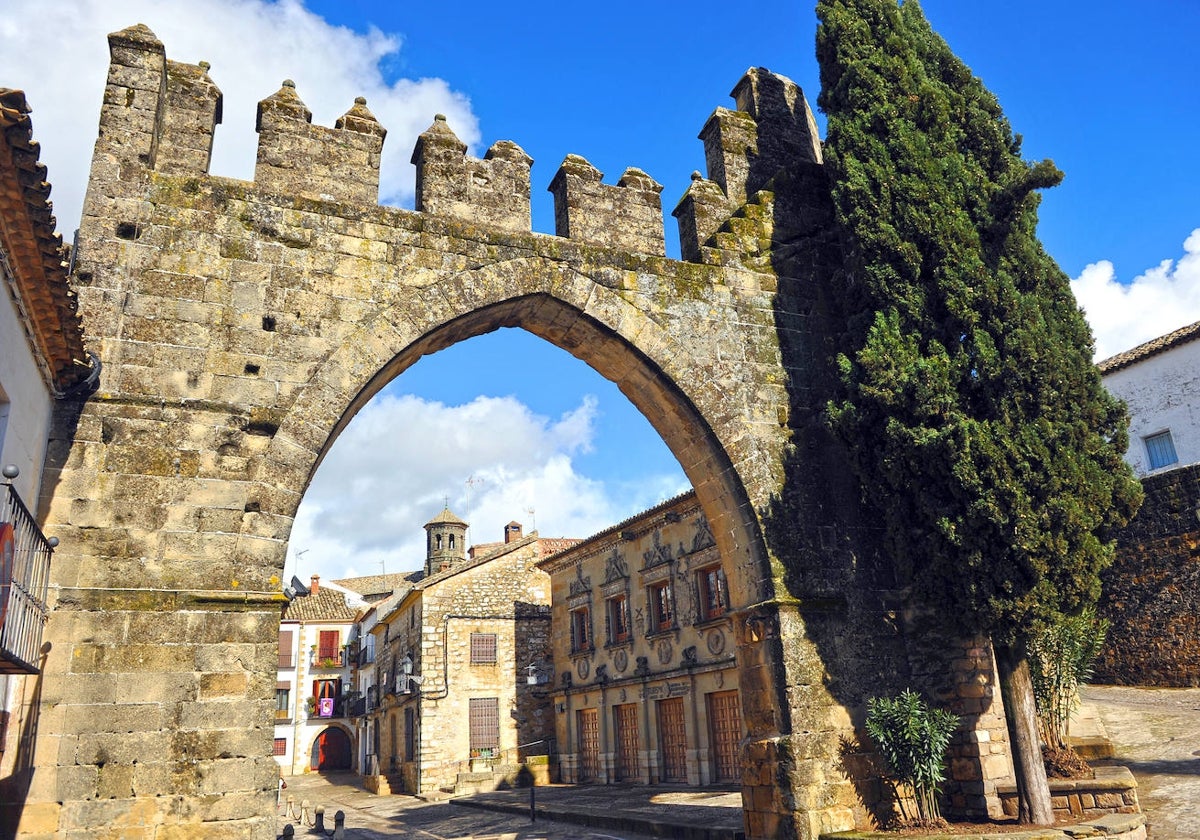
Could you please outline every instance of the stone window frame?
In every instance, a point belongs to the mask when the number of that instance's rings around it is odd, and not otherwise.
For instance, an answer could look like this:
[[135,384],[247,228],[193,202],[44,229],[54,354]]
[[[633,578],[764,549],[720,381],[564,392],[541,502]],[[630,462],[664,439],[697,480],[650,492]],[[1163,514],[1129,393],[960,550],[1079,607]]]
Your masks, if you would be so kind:
[[[730,611],[728,584],[723,565],[718,561],[714,563],[706,563],[697,568],[694,574],[698,611],[698,623],[707,623],[727,618]],[[716,605],[713,605],[710,576],[714,576],[717,582]]]
[[570,631],[571,655],[577,655],[591,654],[594,650],[594,638],[591,613],[590,599],[585,603],[581,604],[569,610],[568,614]]
[[668,578],[654,583],[647,585],[648,621],[647,637],[673,632],[678,629],[673,582]]
[[[601,595],[604,601],[605,648],[624,647],[633,643],[633,628],[631,602],[628,582],[628,578],[620,578],[601,586]],[[620,639],[615,636],[613,630],[613,603],[618,599],[623,599],[626,629],[624,634]]]

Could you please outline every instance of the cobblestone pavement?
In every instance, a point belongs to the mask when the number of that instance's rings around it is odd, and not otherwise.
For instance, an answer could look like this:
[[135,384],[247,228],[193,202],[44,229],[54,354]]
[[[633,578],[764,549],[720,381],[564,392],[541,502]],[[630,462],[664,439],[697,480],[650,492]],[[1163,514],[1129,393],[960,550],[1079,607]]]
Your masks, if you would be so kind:
[[1115,748],[1114,762],[1128,766],[1137,781],[1140,804],[1146,815],[1150,840],[1200,840],[1200,689],[1161,689],[1106,686],[1087,686],[1082,693],[1085,714],[1096,716]]

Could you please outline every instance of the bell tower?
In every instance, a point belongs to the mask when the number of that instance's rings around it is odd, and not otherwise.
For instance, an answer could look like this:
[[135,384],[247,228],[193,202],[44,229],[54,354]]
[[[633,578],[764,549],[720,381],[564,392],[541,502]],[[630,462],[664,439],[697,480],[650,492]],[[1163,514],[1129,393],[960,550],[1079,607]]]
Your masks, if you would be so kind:
[[427,533],[427,556],[424,575],[429,576],[466,560],[466,532],[468,524],[453,514],[447,507],[424,526]]

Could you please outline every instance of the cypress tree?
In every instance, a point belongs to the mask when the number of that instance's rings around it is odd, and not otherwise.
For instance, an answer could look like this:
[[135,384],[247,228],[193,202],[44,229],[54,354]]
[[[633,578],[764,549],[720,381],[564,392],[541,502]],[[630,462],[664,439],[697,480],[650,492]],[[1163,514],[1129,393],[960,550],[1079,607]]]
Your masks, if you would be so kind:
[[817,48],[822,87],[819,104],[828,119],[825,159],[846,259],[842,293],[848,326],[839,360],[842,392],[829,406],[830,423],[848,445],[866,500],[886,524],[886,546],[919,599],[938,606],[954,632],[990,634],[996,651],[1021,795],[1022,821],[1053,822],[1037,736],[1024,644],[1034,629],[1054,616],[1076,613],[1098,600],[1100,571],[1111,561],[1114,531],[1128,522],[1141,500],[1140,488],[1122,458],[1128,439],[1124,407],[1104,390],[1092,361],[1093,339],[1065,276],[1036,238],[1038,189],[1057,185],[1063,176],[1050,161],[1028,164],[995,98],[932,30],[915,0],[819,0]]

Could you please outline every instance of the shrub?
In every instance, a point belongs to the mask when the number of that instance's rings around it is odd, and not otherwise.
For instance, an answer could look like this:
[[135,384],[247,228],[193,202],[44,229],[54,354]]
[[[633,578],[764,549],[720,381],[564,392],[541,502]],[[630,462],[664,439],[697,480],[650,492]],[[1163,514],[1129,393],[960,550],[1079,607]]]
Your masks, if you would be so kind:
[[[894,698],[873,698],[868,701],[867,731],[879,752],[890,767],[897,783],[910,789],[917,808],[916,818],[926,823],[941,819],[937,798],[940,784],[945,780],[944,757],[952,735],[959,723],[959,717],[945,710],[930,709],[915,691],[906,689]],[[902,814],[907,820],[912,818],[905,807],[904,798],[898,795]]]
[[1029,664],[1041,734],[1047,746],[1053,750],[1068,750],[1070,719],[1078,703],[1078,688],[1090,678],[1094,662],[1102,648],[1110,623],[1096,616],[1094,609],[1090,608],[1076,616],[1064,616],[1044,627],[1033,636],[1029,644]]

